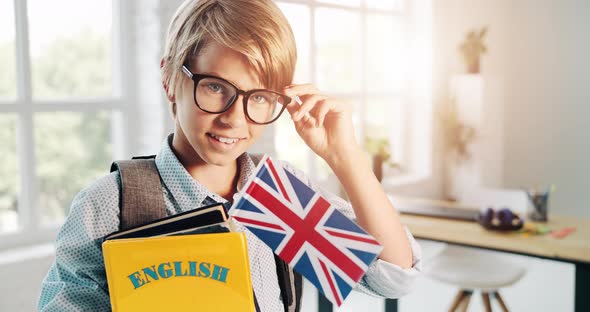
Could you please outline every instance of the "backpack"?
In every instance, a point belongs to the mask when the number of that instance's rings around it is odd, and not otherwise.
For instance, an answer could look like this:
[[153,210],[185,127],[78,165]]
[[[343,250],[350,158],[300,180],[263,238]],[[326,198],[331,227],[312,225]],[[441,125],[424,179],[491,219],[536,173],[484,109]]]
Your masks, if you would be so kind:
[[[119,204],[120,212],[120,231],[142,225],[161,218],[166,217],[166,206],[162,192],[162,183],[155,162],[155,155],[147,156],[134,157],[130,160],[123,160],[112,162],[110,172],[119,171],[121,185],[120,200]],[[302,287],[302,276],[290,268],[288,264],[281,259],[275,254],[276,271],[282,299],[286,312],[299,312],[301,307]],[[260,311],[255,294],[254,296],[256,311]]]

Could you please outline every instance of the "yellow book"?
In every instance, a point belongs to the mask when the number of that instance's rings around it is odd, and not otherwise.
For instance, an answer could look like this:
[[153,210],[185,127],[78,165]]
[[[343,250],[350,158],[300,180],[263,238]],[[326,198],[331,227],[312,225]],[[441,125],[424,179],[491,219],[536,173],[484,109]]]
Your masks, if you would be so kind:
[[255,311],[254,301],[249,268],[246,239],[243,233],[230,232],[225,233],[179,235],[144,238],[131,238],[108,240],[103,243],[103,251],[110,295],[113,311]]

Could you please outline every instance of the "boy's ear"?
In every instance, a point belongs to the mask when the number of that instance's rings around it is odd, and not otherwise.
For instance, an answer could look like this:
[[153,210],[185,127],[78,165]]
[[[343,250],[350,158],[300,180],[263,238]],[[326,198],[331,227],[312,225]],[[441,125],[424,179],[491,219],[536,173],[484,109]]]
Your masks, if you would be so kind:
[[[175,98],[174,94],[170,94],[168,86],[165,82],[164,80],[164,76],[162,74],[162,85],[165,91],[166,95],[166,96],[171,103],[173,103],[175,102]],[[162,58],[160,64],[160,69],[162,69],[165,64],[165,60],[166,59]]]

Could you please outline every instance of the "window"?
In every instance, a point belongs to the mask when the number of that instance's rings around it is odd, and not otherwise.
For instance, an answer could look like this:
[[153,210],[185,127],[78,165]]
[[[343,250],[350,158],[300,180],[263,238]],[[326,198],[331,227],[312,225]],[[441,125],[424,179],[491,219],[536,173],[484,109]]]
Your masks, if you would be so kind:
[[[416,166],[412,163],[414,148],[423,144],[407,144],[416,135],[408,133],[414,127],[427,129],[411,121],[416,97],[411,92],[420,88],[420,84],[414,86],[410,67],[417,63],[431,64],[411,55],[416,48],[424,49],[415,45],[421,37],[414,29],[414,8],[417,3],[428,2],[423,0],[298,0],[276,1],[290,22],[295,35],[299,52],[295,83],[311,82],[328,95],[350,101],[354,108],[353,119],[357,133],[357,141],[362,144],[366,137],[389,138],[393,160],[401,164],[404,173],[411,174],[410,170]],[[330,184],[331,172],[322,160],[312,154],[298,137],[288,117],[283,117],[275,125],[277,153],[279,157],[308,172],[315,173],[314,178],[325,185]],[[421,141],[430,144],[422,135]],[[418,80],[429,80],[422,76]]]
[[119,1],[63,0],[0,0],[0,62],[0,176],[0,241],[6,246],[53,239],[56,228],[63,222],[75,194],[97,177],[105,174],[116,150],[121,148],[113,144],[113,138],[123,136],[122,127],[115,125],[124,110],[120,68],[121,48],[114,30],[118,24]]

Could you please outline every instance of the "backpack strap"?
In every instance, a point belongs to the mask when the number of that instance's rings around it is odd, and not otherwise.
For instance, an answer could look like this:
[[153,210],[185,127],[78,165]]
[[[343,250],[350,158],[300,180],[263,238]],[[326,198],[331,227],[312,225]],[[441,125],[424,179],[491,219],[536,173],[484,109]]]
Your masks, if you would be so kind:
[[131,160],[121,160],[113,162],[111,166],[111,172],[118,171],[121,179],[120,210],[120,229],[126,229],[141,225],[166,216],[166,205],[162,193],[162,186],[157,168],[155,162],[155,155],[150,156],[135,157]]
[[281,292],[281,296],[285,308],[285,312],[299,312],[301,307],[302,287],[302,276],[291,268],[288,264],[275,254],[275,260],[278,280]]

